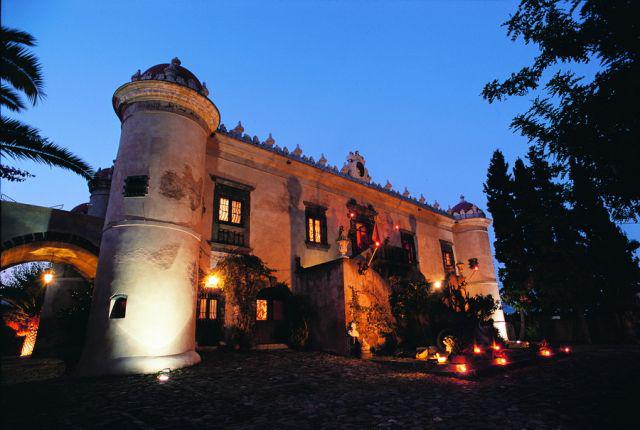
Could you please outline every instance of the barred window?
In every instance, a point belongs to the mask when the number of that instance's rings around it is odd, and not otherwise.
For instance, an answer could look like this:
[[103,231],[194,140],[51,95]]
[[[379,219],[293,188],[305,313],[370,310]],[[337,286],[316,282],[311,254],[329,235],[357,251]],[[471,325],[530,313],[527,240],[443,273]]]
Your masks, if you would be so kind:
[[242,203],[239,201],[232,201],[232,203],[231,210],[232,208],[231,217],[231,222],[234,224],[241,224],[242,218]]
[[222,197],[219,200],[218,220],[228,222],[229,220],[229,199]]

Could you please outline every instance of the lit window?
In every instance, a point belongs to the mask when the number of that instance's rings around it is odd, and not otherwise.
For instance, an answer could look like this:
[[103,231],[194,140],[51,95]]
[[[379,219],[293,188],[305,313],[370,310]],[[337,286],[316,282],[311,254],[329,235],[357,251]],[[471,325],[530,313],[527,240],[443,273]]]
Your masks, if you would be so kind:
[[267,300],[257,300],[256,316],[256,320],[261,321],[265,321],[267,320],[268,310],[268,305]]
[[369,230],[367,225],[360,223],[356,223],[356,242],[358,250],[363,250],[369,247],[371,243],[371,239],[369,234]]
[[219,205],[218,220],[228,222],[229,220],[229,199],[222,197],[219,201]]
[[444,269],[445,274],[456,273],[455,264],[455,260],[453,250],[453,245],[449,242],[441,241],[441,246],[442,258]]
[[208,299],[204,298],[199,299],[198,319],[206,319],[207,314],[207,310],[206,308],[207,304],[207,300]]
[[327,220],[326,219],[326,208],[313,204],[304,202],[307,206],[305,212],[307,229],[306,240],[311,243],[318,244],[327,244],[326,229]]
[[209,307],[208,318],[209,320],[213,320],[217,319],[217,300],[215,299],[210,299],[209,302]]
[[235,224],[240,224],[241,222],[242,203],[239,201],[232,201],[232,207],[231,205],[232,210],[231,215],[231,222]]

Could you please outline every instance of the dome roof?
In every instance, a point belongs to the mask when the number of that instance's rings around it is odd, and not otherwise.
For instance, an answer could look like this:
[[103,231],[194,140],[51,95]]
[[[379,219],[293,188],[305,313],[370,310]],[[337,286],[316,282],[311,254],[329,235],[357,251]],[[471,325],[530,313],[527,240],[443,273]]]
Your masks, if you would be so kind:
[[186,68],[181,66],[181,61],[177,58],[173,58],[170,63],[162,63],[149,68],[142,74],[139,69],[132,77],[131,81],[146,80],[159,80],[173,82],[192,89],[207,97],[209,92],[205,83],[201,83],[197,77],[190,71]]
[[85,214],[85,215],[88,214],[89,204],[90,203],[82,203],[73,208],[70,212],[74,213]]
[[466,201],[462,194],[460,197],[460,202],[458,203],[447,211],[449,214],[453,215],[455,219],[478,218],[486,218],[485,213],[475,205],[471,203]]

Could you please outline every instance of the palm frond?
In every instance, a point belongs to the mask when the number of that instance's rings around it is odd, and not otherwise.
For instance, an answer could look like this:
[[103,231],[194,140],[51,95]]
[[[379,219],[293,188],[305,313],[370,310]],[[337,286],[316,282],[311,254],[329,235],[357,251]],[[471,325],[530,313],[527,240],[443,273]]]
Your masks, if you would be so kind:
[[4,107],[12,111],[17,112],[23,110],[25,107],[20,98],[18,93],[11,88],[0,83],[0,106]]
[[16,43],[21,44],[32,47],[36,45],[35,38],[28,33],[23,31],[3,26],[0,26],[0,44],[11,43]]
[[17,90],[23,92],[30,101],[35,105],[37,101],[45,96],[44,91],[44,84],[42,74],[42,68],[37,58],[25,48],[12,43],[1,45],[0,66],[0,79],[7,82]]
[[53,143],[41,136],[38,130],[16,120],[3,117],[0,117],[0,155],[4,155],[15,159],[26,159],[70,170],[82,176],[87,179],[91,178],[94,172],[91,166],[68,150]]

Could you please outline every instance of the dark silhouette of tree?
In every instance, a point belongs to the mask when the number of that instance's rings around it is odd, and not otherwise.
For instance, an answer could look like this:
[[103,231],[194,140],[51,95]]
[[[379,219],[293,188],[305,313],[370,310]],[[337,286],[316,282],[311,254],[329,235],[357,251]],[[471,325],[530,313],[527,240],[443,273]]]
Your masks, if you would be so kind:
[[[30,104],[34,105],[44,97],[41,66],[35,55],[27,49],[35,45],[35,40],[30,34],[2,26],[0,30],[0,105],[3,111],[22,112],[26,107],[25,102],[19,94],[22,93]],[[87,179],[91,178],[93,172],[90,166],[68,150],[51,142],[46,138],[41,136],[38,130],[17,120],[0,115],[0,156],[16,159],[25,159],[73,171]],[[0,165],[0,178],[12,181],[23,181],[32,175],[25,171],[11,166]]]
[[[640,190],[637,177],[637,162],[640,158],[640,124],[636,100],[640,99],[640,26],[637,21],[640,14],[640,2],[633,0],[601,1],[594,0],[544,1],[522,0],[516,12],[505,24],[508,35],[514,41],[521,38],[525,43],[536,45],[540,50],[531,65],[523,68],[503,81],[494,80],[483,88],[483,97],[491,103],[513,96],[522,96],[534,92],[539,93],[526,113],[516,116],[511,123],[512,128],[524,135],[541,150],[550,152],[565,173],[569,173],[569,160],[576,160],[582,167],[582,175],[593,183],[593,191],[602,198],[613,216],[619,220],[640,216]],[[592,80],[579,75],[577,71],[585,63],[598,69]]]

